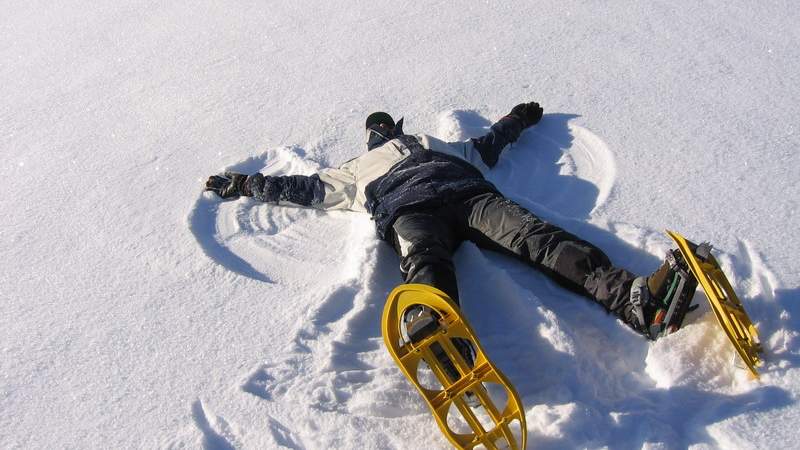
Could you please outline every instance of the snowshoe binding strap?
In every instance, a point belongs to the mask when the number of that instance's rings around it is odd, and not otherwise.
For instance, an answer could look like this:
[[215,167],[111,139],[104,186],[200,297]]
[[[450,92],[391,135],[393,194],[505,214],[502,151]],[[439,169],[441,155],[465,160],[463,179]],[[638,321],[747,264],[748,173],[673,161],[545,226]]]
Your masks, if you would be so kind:
[[401,335],[402,339],[401,346],[408,343],[415,343],[432,334],[435,330],[439,328],[439,315],[430,308],[422,305],[413,305],[406,310],[403,315],[403,320],[401,328]]
[[[659,324],[654,320],[654,325],[658,325],[662,328],[659,337],[664,336],[672,333],[678,330],[682,325],[686,315],[690,309],[692,300],[697,287],[697,281],[688,268],[681,254],[678,250],[672,250],[669,254],[668,260],[673,273],[669,283],[669,287],[666,293],[661,299],[661,305],[658,305],[659,309],[666,308],[666,312],[662,320]],[[658,313],[654,319],[659,319]]]
[[632,306],[632,311],[637,323],[635,327],[651,340],[670,334],[680,329],[687,313],[695,309],[691,304],[698,282],[689,270],[679,250],[671,250],[667,255],[661,267],[649,277],[639,277],[634,280],[630,293],[630,302]]
[[[402,338],[401,346],[410,343],[417,343],[434,333],[440,326],[439,320],[440,316],[429,307],[421,305],[413,305],[407,309],[403,315],[403,321],[400,329]],[[445,351],[439,343],[434,343],[429,347],[437,360],[441,362],[445,373],[452,383],[458,381],[462,375],[447,355]],[[469,340],[461,338],[453,338],[452,342],[457,351],[463,358],[469,368],[474,368],[476,353],[473,345]],[[465,396],[466,403],[472,408],[481,406],[480,401],[472,391],[466,391]]]

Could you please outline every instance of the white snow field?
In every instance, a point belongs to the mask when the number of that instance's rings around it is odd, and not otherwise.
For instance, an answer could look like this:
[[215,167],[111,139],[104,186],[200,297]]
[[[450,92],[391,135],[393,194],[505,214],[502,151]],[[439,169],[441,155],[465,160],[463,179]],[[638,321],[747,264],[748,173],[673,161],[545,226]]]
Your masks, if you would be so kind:
[[698,292],[699,309],[679,332],[651,344],[598,307],[562,289],[528,266],[465,243],[455,255],[464,309],[491,357],[518,388],[526,409],[530,448],[698,449],[796,448],[800,435],[800,288],[798,220],[800,150],[800,15],[796,2],[727,0],[660,2],[568,0],[456,2],[322,1],[31,1],[0,1],[0,448],[449,449],[421,399],[390,359],[380,337],[380,316],[386,294],[401,281],[396,256],[387,244],[378,240],[368,215],[273,206],[246,199],[223,202],[202,190],[206,177],[227,169],[275,174],[306,174],[342,163],[364,152],[363,118],[375,109],[406,117],[406,131],[457,140],[479,135],[518,102],[539,101],[546,117],[504,153],[490,178],[510,198],[605,249],[616,263],[642,274],[653,270],[670,247],[665,228],[714,243],[717,256],[760,330],[766,361],[760,381],[749,378]]

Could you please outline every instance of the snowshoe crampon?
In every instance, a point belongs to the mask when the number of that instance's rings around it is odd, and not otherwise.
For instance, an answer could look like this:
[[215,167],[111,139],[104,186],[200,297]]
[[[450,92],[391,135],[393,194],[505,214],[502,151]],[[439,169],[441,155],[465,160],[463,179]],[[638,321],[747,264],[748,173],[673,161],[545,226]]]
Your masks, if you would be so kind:
[[697,245],[687,240],[677,232],[667,231],[668,235],[674,240],[695,278],[704,291],[714,314],[739,356],[754,376],[758,377],[757,367],[763,364],[759,354],[762,350],[758,340],[758,334],[742,304],[716,260],[712,254],[710,245],[706,244]]
[[[527,432],[524,409],[518,394],[508,380],[486,356],[474,332],[457,307],[444,292],[427,285],[417,284],[405,284],[397,287],[389,295],[384,308],[382,320],[382,333],[385,345],[402,372],[417,389],[430,409],[441,431],[454,446],[461,449],[483,448],[490,449],[522,449],[526,447]],[[409,310],[414,317],[409,321]]]

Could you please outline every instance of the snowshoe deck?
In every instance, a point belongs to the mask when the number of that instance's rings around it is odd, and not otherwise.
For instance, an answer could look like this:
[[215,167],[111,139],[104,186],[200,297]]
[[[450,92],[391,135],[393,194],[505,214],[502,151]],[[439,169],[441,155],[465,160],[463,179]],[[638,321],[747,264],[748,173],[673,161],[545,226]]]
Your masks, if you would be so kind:
[[759,354],[762,350],[758,340],[758,334],[742,304],[716,260],[710,251],[710,246],[706,244],[699,246],[687,240],[677,232],[667,231],[668,235],[675,241],[689,268],[704,291],[717,320],[737,352],[752,374],[758,379],[756,367],[762,364]]
[[[461,449],[471,449],[482,444],[487,449],[507,448],[514,449],[525,449],[527,434],[524,409],[518,394],[508,380],[487,357],[474,332],[455,304],[441,291],[430,286],[419,284],[403,284],[394,289],[387,298],[382,317],[382,333],[386,347],[403,373],[417,389],[430,409],[441,431],[454,446]],[[438,314],[438,327],[421,339],[404,343],[400,327],[404,312],[413,305],[425,305]],[[476,352],[474,366],[470,367],[453,343],[452,338],[467,339],[473,343]],[[486,425],[467,404],[468,392],[475,396],[491,420],[491,425]],[[419,377],[419,371],[422,361],[428,366],[440,385],[433,388],[424,386]],[[507,405],[496,405],[486,388],[487,384],[499,385],[506,391]],[[458,412],[473,432],[467,433],[454,431],[448,424],[448,416]],[[460,378],[452,381],[452,373],[441,360],[441,348],[449,361],[458,371]]]

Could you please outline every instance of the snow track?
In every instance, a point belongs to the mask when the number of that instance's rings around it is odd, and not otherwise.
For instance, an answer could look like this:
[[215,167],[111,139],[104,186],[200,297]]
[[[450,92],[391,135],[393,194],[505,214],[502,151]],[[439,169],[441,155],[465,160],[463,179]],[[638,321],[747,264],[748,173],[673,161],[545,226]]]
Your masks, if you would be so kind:
[[206,410],[201,400],[197,400],[192,407],[192,412],[193,418],[197,427],[203,434],[203,446],[208,449],[212,449],[225,450],[234,449],[241,446],[234,434],[229,424],[221,417],[215,416]]
[[[340,430],[365,430],[372,418],[394,418],[409,413],[418,416],[426,412],[383,348],[380,333],[380,319],[383,301],[390,290],[400,282],[395,256],[389,248],[377,241],[372,223],[366,215],[343,212],[324,213],[313,209],[273,206],[246,199],[222,202],[207,195],[198,199],[189,219],[190,227],[205,254],[227,269],[256,280],[272,283],[302,283],[303,293],[318,293],[295,299],[272,299],[278,304],[292,304],[300,314],[289,319],[296,323],[284,355],[273,355],[249,372],[238,386],[240,392],[254,397],[289,421],[270,419],[268,426],[278,445],[300,448],[301,435],[304,448],[342,448],[352,445],[370,447],[395,439],[388,435],[379,440],[371,433],[341,435]],[[298,149],[278,148],[225,169],[250,173],[257,171],[267,174],[310,174],[318,167],[298,157]],[[196,425],[203,434],[206,448],[214,448],[222,434],[202,420],[197,420],[199,407],[193,406]],[[319,432],[309,439],[309,429],[320,428]],[[326,418],[320,425],[320,413]],[[398,405],[397,398],[406,398]]]

